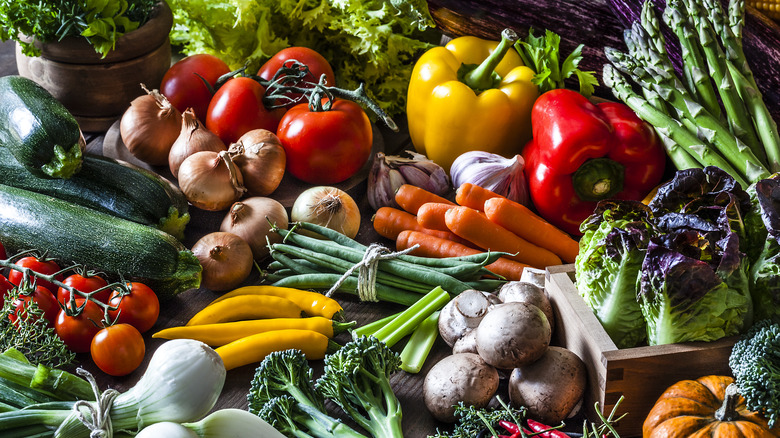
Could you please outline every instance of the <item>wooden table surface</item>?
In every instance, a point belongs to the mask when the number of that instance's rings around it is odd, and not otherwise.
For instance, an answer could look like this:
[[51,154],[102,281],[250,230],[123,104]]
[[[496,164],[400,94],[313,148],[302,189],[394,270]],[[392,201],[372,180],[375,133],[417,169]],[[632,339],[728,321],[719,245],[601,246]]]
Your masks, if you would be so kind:
[[[114,388],[121,391],[132,386],[146,369],[146,364],[154,351],[163,341],[151,338],[151,333],[167,327],[182,325],[193,315],[219,295],[206,289],[186,291],[169,301],[162,303],[160,316],[155,326],[145,334],[147,352],[145,362],[133,373],[126,377],[114,378],[103,373],[94,365],[86,354],[76,357],[79,364],[95,375],[101,389]],[[409,374],[402,371],[393,376],[392,384],[403,408],[404,435],[408,438],[422,438],[434,433],[437,427],[447,428],[447,424],[439,423],[430,416],[422,400],[422,384],[425,373],[436,362],[450,352],[444,341],[439,339],[420,374]],[[246,395],[256,366],[248,365],[228,372],[224,388],[215,408],[247,408]],[[398,311],[400,307],[391,304],[371,303],[361,303],[349,295],[336,295],[344,308],[347,319],[363,324]],[[217,230],[225,212],[207,212],[191,207],[190,212],[192,218],[187,228],[184,243],[189,249],[204,234]],[[392,248],[392,242],[377,235],[371,226],[370,219],[373,209],[369,206],[366,195],[366,185],[364,181],[348,191],[358,203],[362,213],[362,225],[356,239],[364,243],[379,242]],[[410,146],[408,135],[403,130],[397,134],[383,128],[379,128],[387,153],[397,152]],[[0,43],[0,76],[17,74],[13,42]],[[102,153],[105,132],[85,132],[89,152]],[[312,361],[316,376],[321,370],[323,361]],[[350,339],[344,334],[335,339],[343,344]],[[253,275],[246,284],[259,281],[259,275]],[[403,116],[398,116],[395,121],[404,126]]]

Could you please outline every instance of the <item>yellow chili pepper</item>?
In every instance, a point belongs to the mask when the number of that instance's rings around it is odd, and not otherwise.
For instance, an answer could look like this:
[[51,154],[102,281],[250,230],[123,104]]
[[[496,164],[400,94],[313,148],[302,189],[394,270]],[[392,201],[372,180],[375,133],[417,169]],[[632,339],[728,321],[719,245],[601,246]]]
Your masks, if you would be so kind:
[[263,332],[286,329],[296,329],[316,331],[330,338],[355,326],[356,322],[342,323],[318,316],[306,318],[273,318],[198,325],[173,327],[164,329],[153,334],[152,338],[173,339],[194,339],[205,343],[213,347],[224,345],[244,337]]
[[524,66],[518,53],[512,47],[518,36],[508,28],[502,35],[501,43],[469,36],[452,39],[445,47],[436,47],[423,54],[414,67],[408,90],[407,109],[408,127],[414,148],[448,171],[455,158],[467,151],[480,150],[511,157],[519,153],[531,136],[531,110],[538,95],[538,87],[530,81],[534,75],[533,70]]
[[218,323],[254,319],[284,317],[289,318],[301,318],[303,311],[299,306],[288,299],[274,296],[254,295],[241,295],[228,298],[217,303],[206,307],[195,315],[187,322],[187,326]]
[[236,289],[225,294],[212,301],[209,306],[219,302],[225,299],[241,295],[266,295],[286,298],[295,303],[308,315],[313,316],[320,316],[331,319],[342,320],[342,307],[337,301],[318,292],[309,291],[292,288],[264,285],[260,286],[247,286]]
[[310,330],[287,329],[259,333],[245,337],[215,349],[222,359],[226,369],[230,370],[245,365],[262,361],[267,355],[275,351],[281,351],[289,349],[297,349],[302,351],[308,360],[314,360],[323,359],[327,353],[332,352],[336,346],[326,335]]

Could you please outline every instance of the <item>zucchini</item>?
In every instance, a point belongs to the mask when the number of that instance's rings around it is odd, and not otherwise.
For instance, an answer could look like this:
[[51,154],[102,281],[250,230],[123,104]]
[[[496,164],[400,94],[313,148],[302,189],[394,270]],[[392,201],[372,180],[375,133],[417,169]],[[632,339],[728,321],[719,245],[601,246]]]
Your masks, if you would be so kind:
[[86,147],[86,143],[76,120],[70,112],[45,89],[32,80],[18,76],[5,76],[0,78],[0,146],[8,148],[15,158],[31,172],[40,177],[59,178],[69,178],[79,170]]
[[13,252],[34,249],[43,251],[62,263],[76,263],[92,269],[144,283],[155,291],[162,300],[186,290],[199,287],[202,268],[196,256],[172,236],[155,228],[112,216],[95,210],[45,195],[0,184],[0,242]]
[[184,239],[184,229],[190,218],[188,211],[188,203],[182,192],[173,184],[159,175],[126,162],[89,154],[85,154],[81,170],[71,178],[65,179],[40,178],[31,173],[15,159],[7,148],[0,148],[0,183],[48,195],[119,217],[146,225],[155,226],[180,240]]

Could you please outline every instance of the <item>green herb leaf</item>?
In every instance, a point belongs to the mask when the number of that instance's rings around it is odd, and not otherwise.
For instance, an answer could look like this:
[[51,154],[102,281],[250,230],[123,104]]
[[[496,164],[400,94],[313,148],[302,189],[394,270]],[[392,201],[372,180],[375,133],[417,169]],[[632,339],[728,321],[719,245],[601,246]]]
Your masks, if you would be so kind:
[[[4,298],[4,302],[0,314],[0,352],[12,349],[18,350],[33,364],[42,364],[53,368],[65,366],[71,364],[75,358],[75,354],[68,349],[62,340],[56,333],[53,327],[49,327],[48,322],[34,300],[28,301],[24,315],[17,317],[15,322],[10,322],[9,315],[15,312],[15,302],[19,295],[19,288],[13,288]],[[23,282],[21,288],[25,287]]]
[[582,53],[583,45],[578,46],[566,57],[561,65],[560,60],[560,36],[547,29],[543,37],[537,37],[533,35],[533,29],[529,29],[528,38],[516,42],[515,47],[524,63],[536,73],[532,82],[538,86],[540,94],[554,89],[565,88],[565,80],[573,75],[577,77],[581,93],[587,97],[593,93],[595,86],[599,84],[594,72],[585,72],[578,69],[578,65],[582,59]]

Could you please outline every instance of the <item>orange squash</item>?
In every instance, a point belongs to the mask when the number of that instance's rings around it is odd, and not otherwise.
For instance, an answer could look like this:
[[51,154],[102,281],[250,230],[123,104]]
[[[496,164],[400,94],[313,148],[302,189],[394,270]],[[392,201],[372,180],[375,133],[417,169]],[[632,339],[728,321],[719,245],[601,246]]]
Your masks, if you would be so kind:
[[659,398],[644,421],[643,438],[701,438],[705,437],[720,438],[741,438],[776,437],[780,436],[780,428],[769,429],[766,420],[755,412],[747,410],[744,400],[738,393],[733,377],[709,375],[695,380],[679,381],[667,389]]

